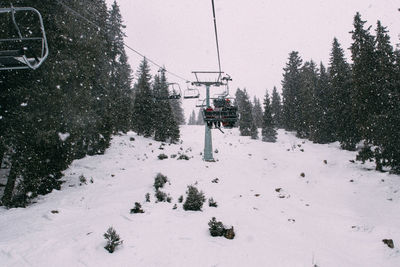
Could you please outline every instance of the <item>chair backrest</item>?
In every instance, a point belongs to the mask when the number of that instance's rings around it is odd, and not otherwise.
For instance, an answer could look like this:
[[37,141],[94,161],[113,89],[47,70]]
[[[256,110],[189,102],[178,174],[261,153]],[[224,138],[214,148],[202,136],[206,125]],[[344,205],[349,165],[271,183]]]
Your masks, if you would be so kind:
[[[17,33],[17,37],[0,39],[0,70],[32,69],[36,69],[41,66],[48,56],[49,51],[48,48],[47,40],[42,17],[39,11],[31,7],[12,7],[10,8],[0,8],[0,15],[10,15],[15,32]],[[40,30],[40,35],[36,36],[30,36],[28,37],[24,36],[17,21],[15,14],[19,12],[30,13],[37,16]]]

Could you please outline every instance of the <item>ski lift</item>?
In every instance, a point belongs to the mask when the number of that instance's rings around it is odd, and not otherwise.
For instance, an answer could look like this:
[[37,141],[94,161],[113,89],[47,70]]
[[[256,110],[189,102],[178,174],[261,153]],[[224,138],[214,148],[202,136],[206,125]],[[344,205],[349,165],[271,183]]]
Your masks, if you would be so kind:
[[184,97],[182,98],[187,99],[198,99],[200,97],[200,93],[198,89],[194,88],[191,88],[187,87],[187,88],[184,92]]
[[207,107],[203,109],[203,117],[208,127],[212,128],[213,124],[216,128],[220,128],[222,126],[225,128],[233,128],[238,119],[238,111],[237,107],[232,104],[232,98],[228,97],[218,97],[213,99],[213,107]]
[[199,108],[204,108],[206,107],[205,100],[206,99],[198,99],[195,106]]
[[[9,15],[12,21],[13,29],[16,33],[16,37],[0,39],[0,70],[32,69],[33,70],[38,69],[48,56],[48,45],[42,17],[39,11],[31,7],[12,7],[10,8],[0,8],[0,16],[5,17]],[[22,32],[20,27],[17,22],[16,13],[24,15],[32,15],[37,16],[40,29],[40,33],[33,33],[32,28],[26,29],[29,31],[28,36]]]
[[182,92],[179,84],[177,83],[170,83],[168,84],[168,88],[169,94],[168,99],[180,99],[181,97]]

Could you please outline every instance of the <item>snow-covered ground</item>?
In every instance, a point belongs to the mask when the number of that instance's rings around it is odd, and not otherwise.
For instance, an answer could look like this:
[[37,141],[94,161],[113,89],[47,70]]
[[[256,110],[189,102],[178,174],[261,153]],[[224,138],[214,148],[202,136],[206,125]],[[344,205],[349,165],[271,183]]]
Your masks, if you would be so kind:
[[[356,157],[354,152],[340,150],[337,144],[320,145],[296,138],[293,134],[280,131],[277,143],[267,143],[240,136],[237,129],[229,130],[224,134],[213,130],[213,147],[219,151],[214,155],[218,162],[210,163],[202,161],[204,126],[185,126],[181,128],[182,144],[161,146],[159,142],[138,136],[134,133],[115,137],[105,155],[88,157],[75,161],[65,173],[63,189],[38,199],[36,203],[25,209],[0,209],[0,266],[287,266],[352,267],[357,266],[400,267],[400,176],[374,171],[372,165],[349,162]],[[218,203],[217,209],[204,204],[202,212],[184,211],[177,199],[193,184]],[[157,172],[167,175],[170,182],[162,190],[172,195],[172,202],[155,203],[153,183]],[[208,223],[212,217],[235,229],[236,237],[232,241],[222,237],[210,237]],[[123,240],[123,244],[112,255],[104,249],[106,243],[103,234],[112,225]],[[181,153],[191,157],[189,161],[173,159],[158,160],[157,156],[162,153],[169,155]],[[136,201],[142,203],[145,214],[129,214]],[[391,249],[383,243],[382,239],[394,239],[395,248]],[[87,177],[88,183],[79,186],[80,175]],[[151,193],[151,203],[145,203],[145,193]],[[219,178],[219,183],[211,183],[214,178]],[[178,209],[172,209],[176,202]]]

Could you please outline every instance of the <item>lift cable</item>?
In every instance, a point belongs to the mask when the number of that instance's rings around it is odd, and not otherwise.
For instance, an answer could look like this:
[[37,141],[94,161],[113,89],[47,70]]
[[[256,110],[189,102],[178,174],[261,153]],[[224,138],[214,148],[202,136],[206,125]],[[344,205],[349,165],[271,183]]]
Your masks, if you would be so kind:
[[[149,62],[170,74],[186,82],[189,82],[189,80],[184,78],[183,77],[172,72],[167,70],[167,69],[144,55],[124,42],[123,45],[130,50],[140,56],[144,58]],[[94,22],[90,20],[73,9],[60,0],[56,0],[57,2],[76,16],[84,20],[104,33],[107,34],[107,32]]]
[[215,11],[214,0],[212,0],[212,6],[213,14],[214,26],[216,42],[217,51],[218,61],[219,68],[219,72],[221,72],[221,64],[220,55],[219,46],[217,30],[216,15]]

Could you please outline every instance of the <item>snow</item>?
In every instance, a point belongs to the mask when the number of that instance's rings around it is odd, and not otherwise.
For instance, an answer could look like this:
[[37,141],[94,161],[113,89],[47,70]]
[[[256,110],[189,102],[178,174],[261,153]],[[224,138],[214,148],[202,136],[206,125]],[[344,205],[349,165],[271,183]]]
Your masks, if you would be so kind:
[[[355,158],[355,152],[339,150],[339,144],[317,145],[280,130],[277,143],[267,143],[240,136],[237,129],[227,130],[224,134],[213,130],[213,145],[217,162],[211,163],[202,161],[204,126],[183,126],[181,130],[182,144],[160,146],[159,142],[138,136],[133,132],[113,138],[111,146],[104,155],[93,156],[74,161],[65,174],[62,190],[38,198],[36,203],[25,209],[0,209],[0,266],[291,266],[311,266],[315,264],[321,267],[372,266],[400,267],[400,191],[399,176],[374,171],[372,165],[349,162]],[[217,209],[204,204],[202,212],[184,211],[177,199],[193,184],[218,203]],[[229,240],[222,237],[210,237],[208,223],[212,217],[235,229],[235,239]],[[158,172],[168,176],[169,182],[162,190],[173,197],[172,202],[155,203],[153,181]],[[110,226],[114,227],[124,243],[112,254],[103,249],[106,243],[103,235]],[[162,153],[169,155],[181,153],[190,156],[190,160],[165,159],[160,161],[157,156]],[[141,202],[145,214],[129,214],[135,202]],[[393,239],[395,248],[391,249],[383,243],[382,239]],[[78,185],[81,174],[88,180],[87,184]],[[151,203],[145,203],[145,193],[151,193]],[[220,179],[218,183],[211,183],[216,178]],[[178,209],[172,209],[176,202]]]
[[64,142],[69,138],[70,134],[68,133],[63,133],[59,132],[58,134],[59,138],[62,142]]

